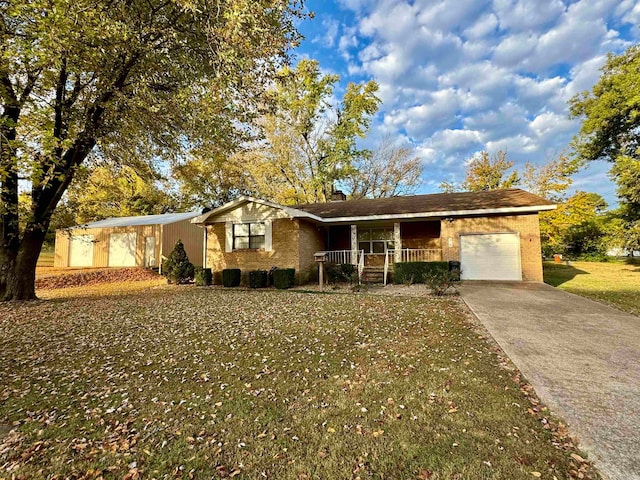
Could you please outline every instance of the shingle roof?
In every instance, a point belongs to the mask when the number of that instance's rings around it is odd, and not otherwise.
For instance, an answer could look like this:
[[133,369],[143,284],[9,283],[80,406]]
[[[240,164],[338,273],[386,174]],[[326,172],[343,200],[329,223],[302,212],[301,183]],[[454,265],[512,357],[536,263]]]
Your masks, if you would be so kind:
[[345,217],[358,217],[384,215],[394,215],[464,211],[526,207],[547,207],[555,204],[538,196],[519,189],[509,189],[477,192],[445,193],[395,197],[376,199],[368,199],[298,205],[295,208],[325,219]]
[[101,228],[120,227],[133,226],[156,225],[165,225],[197,217],[202,212],[188,212],[184,213],[173,213],[157,215],[118,217],[110,218],[75,227],[90,228]]

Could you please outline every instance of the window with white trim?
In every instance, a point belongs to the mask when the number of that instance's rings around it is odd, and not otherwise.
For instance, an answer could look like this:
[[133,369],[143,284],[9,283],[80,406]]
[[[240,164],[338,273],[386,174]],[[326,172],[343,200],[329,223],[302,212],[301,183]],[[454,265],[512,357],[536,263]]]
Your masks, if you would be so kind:
[[265,249],[265,236],[266,232],[265,223],[261,222],[257,222],[255,223],[249,223],[233,224],[233,250],[246,249]]
[[358,249],[364,251],[364,253],[383,254],[388,249],[394,249],[394,230],[391,228],[384,228],[364,229],[358,228]]

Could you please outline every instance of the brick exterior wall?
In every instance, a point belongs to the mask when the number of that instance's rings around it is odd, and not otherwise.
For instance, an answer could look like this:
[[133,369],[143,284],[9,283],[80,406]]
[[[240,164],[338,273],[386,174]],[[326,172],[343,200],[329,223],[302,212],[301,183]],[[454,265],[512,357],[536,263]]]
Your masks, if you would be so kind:
[[317,269],[313,255],[316,252],[324,249],[324,238],[323,229],[311,223],[295,219],[273,219],[272,224],[272,251],[256,250],[238,250],[231,252],[225,252],[225,223],[217,223],[207,226],[207,267],[218,273],[215,277],[216,283],[220,282],[220,272],[227,268],[239,268],[244,271],[257,270],[268,270],[275,266],[281,268],[295,268],[299,282],[304,283],[313,277],[314,273]]
[[312,223],[300,220],[299,223],[299,265],[298,269],[299,275],[299,282],[303,284],[312,282],[317,280],[318,274],[318,265],[314,258],[316,252],[325,250],[325,229]]
[[[220,283],[220,272],[226,268],[239,268],[244,271],[259,269],[268,270],[274,266],[282,268],[295,268],[299,283],[315,281],[317,274],[317,266],[312,254],[325,249],[326,228],[301,219],[272,219],[272,251],[254,250],[243,250],[225,253],[225,223],[215,223],[207,226],[207,266],[217,273],[214,277],[215,283]],[[441,221],[440,238],[434,238],[435,230],[431,228],[409,227],[409,231],[414,230],[411,241],[403,242],[403,248],[437,248],[442,247],[442,260],[460,260],[459,235],[467,233],[518,233],[520,238],[521,262],[523,280],[532,281],[542,281],[542,266],[538,214],[525,214],[523,215],[457,218],[450,222],[446,220]],[[419,239],[418,230],[423,230],[428,239]],[[449,247],[449,237],[452,241],[452,247]],[[406,228],[403,224],[400,229]]]
[[[522,276],[524,281],[543,281],[541,249],[538,213],[521,215],[457,218],[452,221],[442,220],[441,225],[441,232],[443,255],[443,260],[460,260],[459,235],[467,233],[519,233],[520,240]],[[449,239],[452,239],[452,247],[449,247]]]

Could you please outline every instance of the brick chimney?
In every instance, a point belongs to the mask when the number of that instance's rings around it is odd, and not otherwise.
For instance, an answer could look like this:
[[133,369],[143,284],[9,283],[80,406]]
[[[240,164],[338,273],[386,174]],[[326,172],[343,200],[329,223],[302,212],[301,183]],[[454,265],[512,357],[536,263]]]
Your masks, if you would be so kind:
[[345,201],[346,199],[346,195],[340,190],[334,190],[331,194],[330,198],[330,202],[338,202]]

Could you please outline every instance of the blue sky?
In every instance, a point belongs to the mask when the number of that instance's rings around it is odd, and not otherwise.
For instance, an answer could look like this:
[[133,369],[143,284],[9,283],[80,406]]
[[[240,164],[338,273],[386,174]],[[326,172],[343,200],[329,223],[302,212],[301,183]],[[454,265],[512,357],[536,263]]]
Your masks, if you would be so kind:
[[[387,134],[414,146],[424,165],[422,193],[436,192],[442,180],[460,181],[464,178],[465,161],[478,151],[504,149],[517,168],[527,162],[540,163],[562,153],[579,127],[579,122],[568,118],[567,100],[596,83],[607,53],[619,53],[640,40],[640,3],[634,0],[492,0],[308,0],[306,6],[316,17],[300,24],[300,31],[306,37],[296,54],[317,59],[324,71],[340,74],[343,87],[349,81],[359,82],[374,79],[380,84],[381,108],[375,120],[368,142],[372,143]],[[615,186],[607,177],[608,163],[594,163],[576,176],[574,189],[599,192],[611,203],[615,203]]]

